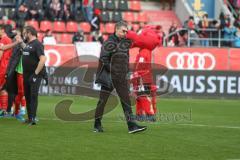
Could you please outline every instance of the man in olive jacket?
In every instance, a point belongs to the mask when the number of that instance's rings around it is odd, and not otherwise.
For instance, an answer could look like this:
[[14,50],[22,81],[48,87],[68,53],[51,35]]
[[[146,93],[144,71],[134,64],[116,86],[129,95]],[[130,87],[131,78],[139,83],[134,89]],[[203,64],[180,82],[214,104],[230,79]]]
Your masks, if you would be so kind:
[[125,38],[128,31],[128,25],[124,22],[121,21],[116,24],[115,29],[115,33],[109,36],[109,37],[103,44],[100,55],[100,61],[99,65],[96,79],[96,83],[101,84],[101,89],[98,103],[96,108],[94,128],[94,132],[103,132],[101,121],[103,115],[104,109],[111,92],[115,88],[118,95],[120,99],[121,103],[128,126],[128,133],[134,133],[146,130],[147,126],[140,126],[136,124],[134,118],[132,110],[131,105],[129,94],[129,86],[127,78],[127,74],[129,70],[129,50],[131,46],[131,41]]

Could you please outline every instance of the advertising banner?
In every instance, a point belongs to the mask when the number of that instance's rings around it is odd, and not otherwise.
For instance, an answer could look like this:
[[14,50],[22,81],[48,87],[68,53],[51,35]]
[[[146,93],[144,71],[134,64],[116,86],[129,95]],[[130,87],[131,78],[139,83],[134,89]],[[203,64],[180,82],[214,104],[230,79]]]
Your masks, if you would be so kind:
[[75,47],[74,45],[45,45],[44,47],[44,51],[47,58],[46,66],[57,67],[63,64],[69,60],[77,56],[76,52]]
[[214,97],[218,98],[221,97],[225,97],[240,98],[240,72],[220,71],[186,71],[174,70],[170,70],[164,75],[155,75],[156,81],[156,83],[160,90],[165,90],[167,89],[168,96],[179,96],[198,97]]
[[153,57],[154,55],[154,63],[161,64],[165,66],[169,69],[178,70],[228,70],[229,68],[228,49],[208,48],[157,48],[154,52]]
[[[201,71],[179,70],[169,70],[166,72],[162,72],[158,69],[153,69],[153,76],[154,82],[158,89],[158,95],[162,96],[185,97],[210,97],[219,98],[223,97],[232,98],[240,98],[240,72],[228,71]],[[63,95],[84,95],[85,93],[84,88],[87,88],[89,93],[99,90],[100,86],[94,83],[95,81],[97,68],[86,68],[82,67],[77,70],[73,68],[72,69],[66,68],[59,68],[61,69],[51,67],[50,69],[48,66],[48,71],[51,71],[50,82],[48,86],[41,85],[40,90],[40,94]]]

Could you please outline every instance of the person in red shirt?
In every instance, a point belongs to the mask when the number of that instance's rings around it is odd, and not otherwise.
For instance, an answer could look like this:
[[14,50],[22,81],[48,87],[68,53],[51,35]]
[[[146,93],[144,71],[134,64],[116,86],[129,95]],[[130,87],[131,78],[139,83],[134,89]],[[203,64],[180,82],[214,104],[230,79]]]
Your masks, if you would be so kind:
[[18,44],[20,41],[21,40],[17,38],[17,41],[13,43],[12,44],[12,40],[6,35],[5,28],[4,26],[0,26],[0,69],[1,67],[0,74],[0,112],[1,110],[0,115],[5,115],[6,109],[7,111],[8,101],[8,95],[5,88],[6,76],[6,72],[10,58],[12,53],[12,49],[11,48]]
[[137,47],[140,49],[135,61],[135,70],[132,76],[132,81],[134,90],[137,96],[136,103],[136,111],[137,119],[143,120],[142,119],[146,115],[147,120],[153,121],[157,120],[156,119],[155,115],[157,110],[156,107],[156,88],[154,84],[153,86],[153,76],[151,70],[152,54],[152,50],[154,50],[159,44],[161,40],[160,38],[161,38],[158,34],[158,27],[156,26],[145,26],[139,35],[132,31],[128,31],[127,38],[132,39],[133,43],[132,47]]

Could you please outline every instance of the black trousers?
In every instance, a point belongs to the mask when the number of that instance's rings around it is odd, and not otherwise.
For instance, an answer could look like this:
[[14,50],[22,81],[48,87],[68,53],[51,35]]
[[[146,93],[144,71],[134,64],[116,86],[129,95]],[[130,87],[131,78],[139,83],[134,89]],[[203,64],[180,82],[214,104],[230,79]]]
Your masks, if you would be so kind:
[[102,85],[101,88],[99,99],[98,103],[97,104],[95,115],[95,123],[101,123],[101,120],[104,112],[104,108],[110,95],[110,94],[113,90],[115,88],[118,95],[120,99],[121,103],[124,113],[127,122],[132,122],[133,120],[133,114],[131,106],[131,103],[129,95],[129,86],[127,80],[119,81],[121,80],[114,80],[113,78],[112,83],[113,81],[113,86],[112,88],[108,88]]
[[8,103],[7,112],[11,112],[11,109],[15,100],[16,95],[11,93],[9,94],[8,95]]
[[27,112],[29,120],[30,119],[37,117],[36,116],[38,104],[38,95],[39,89],[41,82],[42,78],[37,78],[36,82],[32,82],[31,84],[30,79],[33,73],[23,73],[24,83],[24,91],[26,102]]

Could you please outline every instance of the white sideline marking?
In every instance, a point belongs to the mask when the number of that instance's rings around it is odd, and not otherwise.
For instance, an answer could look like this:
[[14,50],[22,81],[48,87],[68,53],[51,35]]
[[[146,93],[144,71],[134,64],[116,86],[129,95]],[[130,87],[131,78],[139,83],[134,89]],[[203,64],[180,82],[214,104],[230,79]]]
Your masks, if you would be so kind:
[[177,124],[180,125],[190,126],[201,127],[210,127],[221,128],[234,129],[240,129],[240,126],[224,126],[226,125],[220,126],[211,125],[197,124]]
[[[189,126],[198,127],[212,127],[219,128],[234,129],[240,129],[240,126],[228,126],[222,125],[224,126],[213,125],[197,124],[175,124],[177,125]],[[44,120],[61,121],[60,119],[56,118],[46,118],[42,117],[44,118],[39,118],[40,120]],[[175,123],[150,123],[153,124],[158,124],[156,125],[163,124],[173,124]],[[124,121],[109,121],[107,122],[112,122],[117,123],[122,122]],[[83,122],[90,122],[88,121],[80,121]],[[64,120],[63,122],[65,122]],[[68,122],[67,120],[66,122]]]

